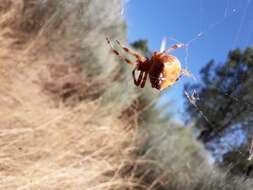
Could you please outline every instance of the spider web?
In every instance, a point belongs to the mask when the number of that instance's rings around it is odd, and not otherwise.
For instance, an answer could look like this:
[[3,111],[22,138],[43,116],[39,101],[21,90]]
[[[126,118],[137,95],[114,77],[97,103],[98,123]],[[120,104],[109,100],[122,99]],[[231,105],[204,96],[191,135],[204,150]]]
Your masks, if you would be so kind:
[[[238,9],[234,8],[232,0],[226,0],[226,5],[224,9],[224,13],[223,17],[219,20],[211,24],[203,30],[204,1],[200,0],[199,3],[200,21],[201,29],[199,33],[194,37],[185,43],[185,50],[184,65],[187,70],[190,62],[189,57],[189,52],[190,48],[193,43],[197,43],[198,40],[202,40],[205,36],[209,37],[208,36],[211,31],[217,29],[221,25],[226,22],[233,17],[240,17],[239,25],[234,37],[233,43],[230,49],[234,49],[238,44],[238,43],[241,38],[241,34],[244,29],[245,31],[245,23],[247,19],[249,8],[251,4],[251,0],[247,0],[242,8]],[[203,110],[197,105],[197,101],[201,101],[196,90],[194,90],[190,93],[185,90],[185,94],[190,104],[192,104],[199,113],[204,120],[209,124],[220,139],[224,139],[224,136],[219,133],[213,125]],[[239,148],[241,144],[246,143],[242,141],[242,140],[236,143],[233,143],[228,140],[223,140],[228,148],[225,152],[220,151],[218,154],[223,154],[227,152],[236,148]],[[246,36],[246,46],[252,46],[251,42],[252,38],[253,26],[253,18],[251,18],[249,24],[247,28],[248,32]],[[251,103],[241,100],[237,97],[231,95],[216,87],[212,84],[212,88],[216,88],[218,90],[226,96],[230,98],[236,102],[242,102],[252,108],[253,106]],[[178,43],[184,43],[177,39],[172,37],[172,40]],[[244,157],[246,154],[238,150],[239,154]],[[234,138],[236,134],[231,133],[232,137]],[[253,151],[249,151],[249,154],[253,153]],[[222,155],[217,159],[221,159]],[[249,155],[250,159],[253,155]],[[219,150],[219,147],[214,147]],[[199,79],[196,81],[194,82],[199,82]],[[244,135],[243,133],[239,135]]]
[[[216,4],[219,6],[219,10],[216,8],[209,8],[209,2],[203,0],[199,0],[199,17],[196,22],[199,22],[199,27],[198,32],[189,39],[190,40],[182,41],[177,35],[173,36],[167,36],[169,39],[169,41],[173,41],[176,43],[184,44],[183,67],[190,72],[193,64],[191,57],[194,56],[194,51],[193,45],[200,45],[200,42],[206,39],[214,37],[215,33],[219,37],[227,34],[217,32],[226,25],[231,22],[236,22],[238,26],[235,31],[231,31],[233,35],[228,51],[236,48],[243,39],[244,43],[244,47],[251,45],[253,28],[253,18],[249,18],[250,7],[253,7],[251,0],[244,0],[239,3],[235,0],[224,0]],[[196,101],[206,101],[201,99],[201,97],[197,98],[196,97],[199,92],[196,91],[192,92],[184,92],[189,101],[196,109],[199,113],[210,126],[213,125],[205,113],[201,108],[197,106]],[[224,93],[224,89],[216,89],[222,92],[226,96],[236,102],[243,102],[238,97],[234,97],[227,93]],[[214,12],[215,18],[211,21],[206,21],[207,17],[210,16],[210,12]],[[229,142],[227,146],[231,148],[229,149],[234,149],[236,145]],[[197,75],[195,75],[196,81],[191,80],[190,83],[199,82],[200,80]],[[218,42],[214,42],[217,47],[219,46],[219,40],[216,41]],[[216,57],[210,57],[210,59],[205,61],[208,62],[212,58]],[[131,2],[128,0],[126,3],[127,5]],[[242,39],[242,34],[246,35]],[[216,11],[219,16],[216,16]],[[214,85],[211,87],[216,88]],[[182,26],[183,30],[185,28]],[[217,133],[220,137],[219,133]],[[247,30],[247,32],[244,31]]]
[[[199,23],[199,28],[195,30],[196,34],[191,37],[187,40],[181,40],[178,35],[168,35],[169,41],[173,41],[177,43],[184,44],[183,67],[191,72],[191,69],[193,65],[192,57],[194,56],[194,53],[198,55],[199,52],[194,52],[194,45],[202,46],[203,41],[209,38],[216,37],[217,34],[217,40],[213,42],[218,48],[220,45],[219,38],[227,34],[223,32],[219,33],[220,29],[224,28],[229,23],[233,22],[237,23],[236,29],[232,28],[228,35],[232,35],[232,40],[230,40],[230,44],[227,50],[221,50],[227,53],[235,48],[240,45],[240,48],[244,48],[248,46],[252,46],[253,34],[253,17],[250,18],[249,12],[253,8],[253,4],[251,0],[244,0],[240,1],[234,0],[224,0],[218,2],[215,8],[210,8],[209,5],[210,1],[198,0],[199,17],[194,19]],[[210,120],[205,113],[201,108],[197,106],[196,101],[206,101],[201,99],[201,97],[197,98],[196,97],[199,92],[196,91],[192,92],[184,92],[189,101],[196,109],[204,119],[207,123],[211,124]],[[217,89],[226,96],[230,98],[235,102],[244,103],[240,98],[236,97],[224,92],[224,89]],[[237,146],[229,142],[227,146],[231,148],[229,149],[233,149]],[[125,7],[129,6],[128,4],[135,0],[125,0]],[[198,82],[201,80],[195,74],[196,81],[191,80],[190,83]],[[187,28],[184,28],[184,21],[180,21],[182,22],[182,30],[187,30]],[[215,19],[208,20],[208,16],[212,15]],[[207,62],[211,59],[216,57],[212,56],[203,62]],[[159,0],[157,4],[168,0],[163,1]],[[126,8],[122,12],[122,14],[125,14]],[[251,103],[246,102],[246,103],[252,107]],[[160,94],[164,97],[164,92]],[[214,84],[212,88],[216,88]],[[213,14],[209,14],[212,12]]]

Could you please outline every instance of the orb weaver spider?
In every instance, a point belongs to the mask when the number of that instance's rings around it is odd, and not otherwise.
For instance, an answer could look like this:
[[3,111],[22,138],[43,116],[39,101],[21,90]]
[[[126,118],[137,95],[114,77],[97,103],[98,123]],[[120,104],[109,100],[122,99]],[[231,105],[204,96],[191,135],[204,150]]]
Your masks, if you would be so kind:
[[[162,46],[159,52],[154,51],[150,59],[145,57],[122,45],[117,39],[116,41],[117,45],[121,48],[127,53],[136,58],[135,62],[123,57],[113,46],[110,39],[106,38],[107,42],[111,48],[113,53],[117,55],[120,59],[130,65],[134,65],[134,70],[132,71],[132,75],[135,85],[139,87],[144,88],[148,75],[149,77],[152,88],[155,88],[159,90],[162,90],[172,85],[179,80],[182,75],[190,76],[190,73],[186,69],[182,69],[180,62],[174,55],[167,54],[174,50],[184,47],[184,44],[176,44],[165,50],[165,41],[162,42]],[[141,72],[140,73],[137,80],[135,74],[136,70]]]

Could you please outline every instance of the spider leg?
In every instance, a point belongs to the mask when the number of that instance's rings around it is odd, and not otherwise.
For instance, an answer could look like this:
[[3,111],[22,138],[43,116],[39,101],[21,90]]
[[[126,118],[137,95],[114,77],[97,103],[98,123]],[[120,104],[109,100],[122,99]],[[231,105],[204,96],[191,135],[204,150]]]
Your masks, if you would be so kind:
[[180,48],[184,47],[184,44],[176,44],[172,46],[171,47],[164,50],[163,53],[168,53],[177,49]]
[[116,43],[126,52],[133,56],[138,60],[142,61],[142,62],[146,60],[146,58],[130,49],[123,45],[117,40],[116,39]]
[[132,75],[134,82],[135,85],[138,86],[141,84],[143,77],[143,73],[145,72],[141,71],[139,75],[138,80],[136,80],[135,73],[135,72],[137,68],[136,68],[132,71]]
[[141,71],[138,78],[137,83],[139,87],[142,82],[143,76],[143,73],[145,72]]
[[181,71],[180,75],[183,76],[183,75],[191,78],[196,81],[197,81],[196,77],[186,69],[181,69]]
[[146,80],[147,80],[148,72],[145,72],[144,76],[141,83],[141,88],[144,88]]
[[137,81],[135,76],[135,72],[137,68],[135,67],[133,71],[132,70],[132,75],[134,82],[135,85],[138,86]]
[[125,58],[121,55],[120,54],[113,46],[111,43],[112,42],[108,39],[110,38],[106,38],[107,42],[111,48],[113,53],[118,56],[121,60],[129,64],[133,64],[135,63],[129,60],[130,59]]

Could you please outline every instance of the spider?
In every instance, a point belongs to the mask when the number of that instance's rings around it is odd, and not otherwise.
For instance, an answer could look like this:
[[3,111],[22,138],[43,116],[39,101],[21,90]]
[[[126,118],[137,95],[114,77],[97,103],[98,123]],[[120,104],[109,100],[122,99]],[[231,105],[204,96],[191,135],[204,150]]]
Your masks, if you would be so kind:
[[[136,57],[136,61],[131,61],[128,59],[123,57],[113,46],[109,38],[106,38],[107,42],[110,46],[114,54],[116,54],[120,59],[129,64],[134,66],[132,73],[133,80],[135,85],[139,87],[144,88],[147,79],[149,74],[149,77],[152,88],[155,88],[159,90],[162,90],[172,85],[179,80],[182,75],[189,75],[189,73],[186,69],[182,69],[180,62],[176,57],[169,54],[168,53],[179,48],[185,47],[183,44],[176,44],[167,49],[161,46],[161,50],[158,52],[154,51],[150,59],[139,54],[124,46],[117,40],[116,41],[119,47],[132,56]],[[135,72],[140,71],[138,78],[136,80]],[[165,41],[163,41],[162,46],[166,46],[165,45]]]

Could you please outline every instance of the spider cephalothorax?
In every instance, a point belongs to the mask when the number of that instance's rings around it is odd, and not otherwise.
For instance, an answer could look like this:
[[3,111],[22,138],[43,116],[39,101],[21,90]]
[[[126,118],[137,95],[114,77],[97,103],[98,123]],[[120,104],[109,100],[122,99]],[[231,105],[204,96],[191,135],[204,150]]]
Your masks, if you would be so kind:
[[[136,86],[143,88],[149,74],[149,77],[152,88],[155,88],[159,90],[162,90],[174,84],[182,75],[187,74],[187,71],[181,68],[180,61],[174,56],[168,54],[169,52],[178,48],[183,47],[183,44],[177,44],[165,50],[161,49],[160,52],[154,52],[150,58],[145,57],[135,52],[124,46],[116,39],[116,43],[125,51],[136,58],[136,61],[131,61],[128,59],[121,56],[119,52],[113,48],[111,42],[107,37],[107,42],[111,47],[113,52],[122,60],[129,64],[135,65],[134,69],[132,73],[134,82]],[[140,71],[138,78],[136,80],[135,72]]]

